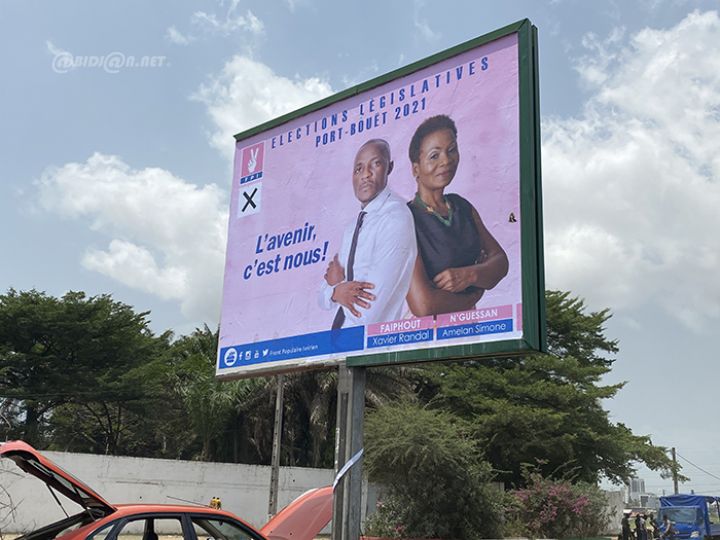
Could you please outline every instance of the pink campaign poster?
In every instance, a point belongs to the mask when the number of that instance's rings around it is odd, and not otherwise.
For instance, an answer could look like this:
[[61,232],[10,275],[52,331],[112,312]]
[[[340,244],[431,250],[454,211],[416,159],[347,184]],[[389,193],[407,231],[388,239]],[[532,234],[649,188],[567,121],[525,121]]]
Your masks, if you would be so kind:
[[518,48],[517,34],[511,34],[237,142],[234,167],[217,370],[219,377],[329,364],[349,356],[522,338],[521,247]]

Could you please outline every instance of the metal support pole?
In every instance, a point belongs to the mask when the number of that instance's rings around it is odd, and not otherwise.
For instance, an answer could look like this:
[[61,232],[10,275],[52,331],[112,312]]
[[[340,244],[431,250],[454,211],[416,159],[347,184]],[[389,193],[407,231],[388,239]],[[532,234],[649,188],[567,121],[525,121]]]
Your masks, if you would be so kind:
[[[342,363],[338,368],[337,395],[336,430],[335,437],[335,474],[337,475],[346,462],[346,450],[347,418],[349,391],[349,375],[348,368]],[[332,540],[341,540],[344,511],[343,513],[344,499],[344,482],[339,482],[334,491],[332,529]]]
[[[336,435],[336,473],[363,448],[364,408],[364,400],[366,373],[365,368],[348,368],[342,364],[339,368],[338,389],[338,415]],[[362,459],[360,458],[351,467],[339,482],[335,490],[333,515],[332,540],[359,540],[362,502]]]
[[671,447],[671,452],[673,464],[672,474],[673,478],[674,494],[679,494],[678,486],[677,463],[676,455],[676,451],[675,447]]
[[[347,440],[346,461],[350,459],[364,448],[364,416],[366,372],[366,367],[354,367],[349,369],[351,386],[350,390],[348,415],[349,419]],[[361,457],[348,472],[348,477],[346,483],[347,492],[346,497],[348,510],[346,520],[346,526],[342,540],[359,540],[360,535],[362,500],[362,466],[363,460]]]
[[280,452],[282,436],[283,414],[284,386],[284,375],[276,375],[276,397],[273,439],[271,463],[271,470],[270,493],[268,509],[268,519],[277,513],[279,480]]

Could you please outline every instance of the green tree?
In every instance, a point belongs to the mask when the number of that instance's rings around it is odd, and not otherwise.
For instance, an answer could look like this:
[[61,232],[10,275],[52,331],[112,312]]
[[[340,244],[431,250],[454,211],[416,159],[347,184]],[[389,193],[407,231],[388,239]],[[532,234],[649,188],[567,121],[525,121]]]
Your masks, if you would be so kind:
[[[111,409],[112,419],[122,415],[123,435],[122,454],[192,460],[257,462],[256,454],[238,455],[237,444],[239,437],[236,420],[240,408],[247,404],[242,392],[265,386],[265,382],[258,379],[230,382],[216,381],[214,369],[217,341],[217,334],[206,326],[172,342],[168,338],[155,358],[132,371],[132,377],[143,398],[128,403],[120,410]],[[92,443],[94,434],[102,429],[104,421],[86,407],[71,403],[55,408],[49,423],[53,430],[53,445],[67,450],[99,452]]]
[[623,424],[611,422],[602,400],[613,398],[624,384],[607,385],[602,383],[602,377],[609,372],[618,351],[618,343],[605,337],[605,324],[611,315],[608,310],[587,313],[584,302],[566,292],[548,291],[546,295],[549,354],[538,354],[515,358],[500,358],[429,366],[419,386],[419,395],[435,407],[447,410],[473,424],[474,434],[484,444],[486,457],[508,485],[523,486],[522,464],[542,462],[540,473],[546,476],[569,466],[575,468],[578,481],[595,482],[601,474],[617,482],[632,476],[634,463],[644,462],[651,468],[668,474],[672,466],[664,448],[653,445],[649,436],[636,435]]
[[218,334],[205,326],[174,342],[170,351],[174,364],[171,377],[172,387],[183,406],[186,418],[193,436],[200,444],[200,449],[193,457],[202,460],[211,460],[236,461],[239,456],[233,455],[226,451],[228,447],[237,448],[237,437],[245,431],[238,428],[238,416],[253,416],[256,411],[254,407],[265,401],[264,397],[268,396],[268,380],[263,378],[245,379],[234,381],[218,381],[215,377],[215,361],[217,352]]
[[95,421],[93,430],[75,435],[92,439],[93,452],[116,453],[121,446],[127,418],[125,411],[143,399],[144,390],[137,372],[143,365],[152,361],[161,351],[166,340],[155,338],[149,328],[145,313],[136,313],[130,306],[114,301],[108,294],[88,298],[83,292],[69,292],[59,299],[35,290],[20,292],[10,289],[6,295],[0,295],[0,396],[17,407],[15,435],[35,445],[43,446],[51,442],[53,433],[49,423],[55,411],[62,418],[62,407],[76,407]]
[[0,440],[11,440],[17,438],[16,433],[21,422],[20,417],[21,416],[18,401],[13,399],[0,397]]

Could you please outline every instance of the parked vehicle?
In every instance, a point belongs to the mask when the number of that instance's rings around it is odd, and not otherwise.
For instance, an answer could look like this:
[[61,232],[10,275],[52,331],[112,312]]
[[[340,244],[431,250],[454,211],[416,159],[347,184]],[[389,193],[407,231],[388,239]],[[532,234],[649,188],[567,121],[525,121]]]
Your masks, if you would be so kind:
[[662,525],[664,516],[668,517],[675,530],[674,538],[687,539],[705,539],[720,538],[720,497],[690,494],[690,495],[679,494],[660,497],[660,506],[656,518],[658,525]]
[[311,540],[330,522],[332,511],[332,487],[318,488],[305,493],[276,515],[259,531],[233,514],[218,508],[195,506],[148,504],[111,504],[85,484],[71,475],[22,440],[0,444],[0,457],[12,460],[19,468],[43,481],[51,490],[68,498],[82,507],[83,511],[23,535],[15,540],[117,540],[119,536],[131,534],[143,540],[270,540]]

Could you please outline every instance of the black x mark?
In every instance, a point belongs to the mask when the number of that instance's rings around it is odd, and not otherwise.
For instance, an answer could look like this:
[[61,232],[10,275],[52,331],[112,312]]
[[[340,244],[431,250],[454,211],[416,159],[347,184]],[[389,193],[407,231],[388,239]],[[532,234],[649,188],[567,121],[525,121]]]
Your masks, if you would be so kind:
[[245,211],[248,207],[248,205],[252,206],[252,208],[257,208],[257,206],[253,200],[252,200],[259,188],[255,188],[251,194],[249,196],[247,192],[243,192],[243,196],[245,197],[246,201],[241,211],[241,212],[245,212]]

